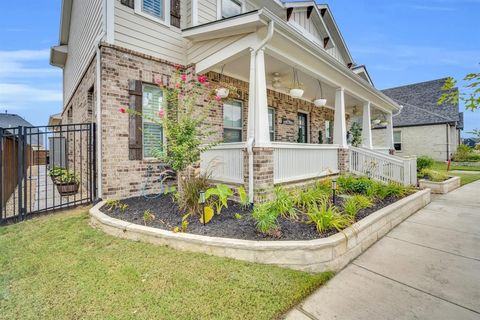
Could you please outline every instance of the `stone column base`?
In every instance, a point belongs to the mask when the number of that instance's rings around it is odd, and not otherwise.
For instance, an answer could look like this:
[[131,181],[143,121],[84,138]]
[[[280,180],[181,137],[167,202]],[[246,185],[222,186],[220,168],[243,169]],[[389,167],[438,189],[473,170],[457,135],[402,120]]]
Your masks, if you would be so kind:
[[338,149],[338,168],[341,174],[346,173],[349,171],[349,149],[347,148],[340,148],[342,149]]

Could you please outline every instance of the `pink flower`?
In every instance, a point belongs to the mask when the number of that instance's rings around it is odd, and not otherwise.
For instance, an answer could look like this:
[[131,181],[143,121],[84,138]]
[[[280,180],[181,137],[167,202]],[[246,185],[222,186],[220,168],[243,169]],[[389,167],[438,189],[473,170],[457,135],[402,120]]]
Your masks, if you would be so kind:
[[122,113],[126,113],[127,110],[124,108],[122,107],[117,110]]
[[158,113],[158,115],[160,118],[164,118],[165,114],[165,111],[164,110],[160,110]]
[[223,99],[219,96],[217,95],[214,97],[216,101],[220,101]]
[[181,85],[178,83],[176,84],[176,88],[180,88]]
[[177,70],[179,70],[183,68],[184,67],[180,64],[176,64],[174,65]]
[[197,78],[198,82],[203,83],[201,84],[205,84],[207,81],[207,77],[204,75],[198,75]]
[[158,86],[163,86],[163,82],[162,79],[156,79],[155,82]]
[[181,80],[185,82],[187,79],[187,75],[186,74],[182,74],[181,76]]

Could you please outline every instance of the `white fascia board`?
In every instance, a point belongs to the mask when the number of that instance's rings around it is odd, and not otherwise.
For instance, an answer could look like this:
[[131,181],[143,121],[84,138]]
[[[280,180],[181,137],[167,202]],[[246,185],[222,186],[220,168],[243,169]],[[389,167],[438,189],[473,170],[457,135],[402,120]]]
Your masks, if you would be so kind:
[[373,86],[373,82],[365,66],[362,65],[352,69],[352,70],[355,74],[359,75],[363,73],[368,82]]
[[230,36],[247,33],[254,32],[259,28],[267,24],[260,18],[261,10],[243,14],[239,16],[222,20],[216,21],[195,27],[189,28],[182,30],[182,36],[187,39],[193,41],[201,41]]
[[62,45],[68,44],[69,38],[70,27],[72,10],[73,4],[73,0],[62,0],[61,18],[60,27],[59,40],[59,44]]

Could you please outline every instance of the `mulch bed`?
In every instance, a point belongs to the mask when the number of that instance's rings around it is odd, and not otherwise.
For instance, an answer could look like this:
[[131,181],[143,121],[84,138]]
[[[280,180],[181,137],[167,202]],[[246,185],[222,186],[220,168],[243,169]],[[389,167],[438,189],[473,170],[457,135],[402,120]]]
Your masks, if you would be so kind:
[[[309,240],[327,237],[339,232],[335,229],[322,233],[318,233],[314,224],[310,224],[294,222],[280,218],[279,223],[281,230],[281,237],[266,236],[258,232],[255,227],[255,223],[251,215],[251,211],[244,208],[239,204],[230,200],[228,208],[223,209],[220,215],[215,215],[208,225],[204,226],[200,221],[198,216],[190,217],[187,232],[193,234],[229,238],[252,240]],[[143,216],[145,210],[149,210],[156,216],[153,221],[148,223],[149,226],[172,231],[174,227],[182,225],[181,224],[184,213],[180,211],[177,205],[173,200],[171,195],[161,195],[160,197],[152,199],[147,199],[143,197],[136,197],[122,200],[121,204],[127,204],[128,208],[124,211],[117,209],[109,210],[105,206],[101,208],[101,211],[114,218],[137,224],[144,225]],[[400,199],[391,197],[381,200],[377,200],[374,207],[361,210],[357,215],[357,221],[362,219],[374,212]],[[342,206],[343,200],[340,196],[337,201],[337,206]],[[234,218],[237,213],[241,215],[241,219]]]

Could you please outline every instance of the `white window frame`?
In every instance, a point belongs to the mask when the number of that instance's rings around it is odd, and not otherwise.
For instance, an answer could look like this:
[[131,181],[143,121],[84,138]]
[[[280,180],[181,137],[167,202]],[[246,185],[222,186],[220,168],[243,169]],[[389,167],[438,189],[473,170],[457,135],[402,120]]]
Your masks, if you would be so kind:
[[276,139],[275,131],[276,127],[276,109],[273,107],[268,107],[268,110],[272,110],[272,130],[271,132],[269,127],[269,135],[273,133],[273,140],[272,140],[270,136],[270,139],[271,141],[275,141]]
[[[142,117],[142,159],[147,160],[156,160],[156,158],[151,156],[146,158],[145,153],[145,140],[144,129],[145,119],[146,118]],[[148,83],[142,83],[142,112],[144,112],[143,107],[143,101],[144,87],[147,86],[155,87],[156,85]],[[162,148],[165,148],[166,144],[166,139],[163,127],[162,125]],[[165,111],[165,94],[164,90],[160,89],[158,89],[162,91],[162,104],[161,108]]]
[[[242,100],[238,100],[234,99],[233,100],[227,101],[222,104],[222,120],[223,130],[222,135],[224,138],[225,129],[234,130],[240,131],[240,141],[238,142],[242,142],[243,140],[244,133],[243,132],[243,119],[244,103]],[[241,120],[240,118],[241,124],[241,126],[239,127],[226,127],[224,124],[224,110],[225,104],[229,104],[229,102],[236,102],[240,103],[240,112]]]
[[153,15],[143,11],[143,1],[145,0],[135,0],[135,4],[134,7],[135,13],[139,15],[162,24],[166,26],[170,27],[170,1],[168,0],[162,0],[164,4],[164,19],[159,18]]
[[[219,20],[224,19],[222,15],[222,0],[217,0],[217,20]],[[246,12],[246,0],[233,0],[231,1],[239,2],[241,5],[241,14]]]
[[298,109],[297,112],[297,122],[296,120],[297,126],[297,139],[298,137],[298,113],[301,113],[306,115],[306,127],[307,131],[306,140],[308,140],[304,143],[301,144],[306,144],[310,143],[310,134],[311,136],[310,127],[310,112],[302,109]]
[[[394,130],[393,133],[393,148],[394,148],[396,152],[402,152],[403,150],[403,142],[402,131],[400,130]],[[399,133],[400,135],[400,142],[395,142],[395,133]],[[395,149],[395,144],[400,144],[400,149],[398,150]]]

